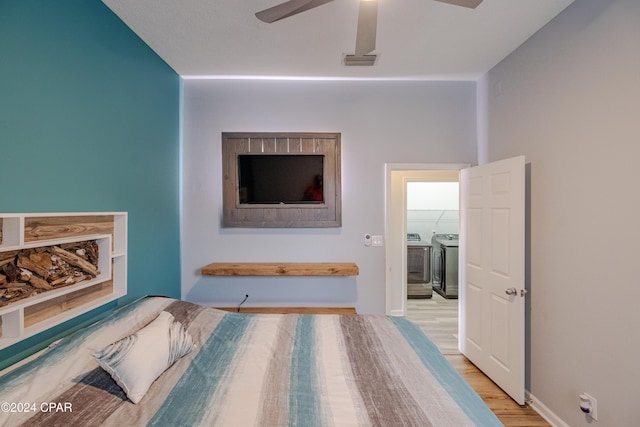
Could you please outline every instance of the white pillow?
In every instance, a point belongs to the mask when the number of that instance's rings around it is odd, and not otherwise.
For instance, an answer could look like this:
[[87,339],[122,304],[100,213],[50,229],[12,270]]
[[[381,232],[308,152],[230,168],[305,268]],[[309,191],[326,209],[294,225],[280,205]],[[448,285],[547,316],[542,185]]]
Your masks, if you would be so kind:
[[157,318],[136,333],[111,344],[93,354],[102,368],[109,374],[124,391],[130,400],[135,404],[139,402],[156,379],[177,360],[191,351],[195,346],[191,336],[184,328],[170,313],[163,311]]

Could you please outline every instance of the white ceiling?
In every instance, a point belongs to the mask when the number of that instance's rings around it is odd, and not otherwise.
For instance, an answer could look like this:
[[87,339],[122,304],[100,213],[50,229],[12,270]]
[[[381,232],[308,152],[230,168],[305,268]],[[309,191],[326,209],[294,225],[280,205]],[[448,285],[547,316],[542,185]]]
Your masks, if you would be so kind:
[[115,13],[182,77],[202,76],[229,77],[233,76],[272,77],[473,80],[483,75],[570,4],[574,0],[486,0],[475,10],[430,0],[379,0],[376,54],[379,58],[374,66],[343,66],[342,55],[354,53],[359,0],[338,0],[271,24],[260,22],[253,13],[277,4],[282,0],[102,0]]

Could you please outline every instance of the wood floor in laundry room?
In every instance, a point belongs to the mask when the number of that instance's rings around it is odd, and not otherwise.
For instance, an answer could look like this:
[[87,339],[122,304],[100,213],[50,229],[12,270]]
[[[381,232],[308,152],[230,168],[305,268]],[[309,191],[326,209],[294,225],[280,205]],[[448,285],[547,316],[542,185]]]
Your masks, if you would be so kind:
[[408,299],[406,318],[419,325],[428,337],[435,343],[446,358],[479,395],[505,426],[510,427],[532,427],[551,426],[538,413],[528,406],[520,406],[513,400],[464,356],[458,351],[458,299],[446,299],[434,292],[432,298],[424,299]]
[[417,324],[436,345],[440,349],[443,354],[459,354],[458,346],[457,342],[458,338],[458,299],[446,299],[434,291],[432,297],[424,299],[407,299],[407,311],[406,318]]

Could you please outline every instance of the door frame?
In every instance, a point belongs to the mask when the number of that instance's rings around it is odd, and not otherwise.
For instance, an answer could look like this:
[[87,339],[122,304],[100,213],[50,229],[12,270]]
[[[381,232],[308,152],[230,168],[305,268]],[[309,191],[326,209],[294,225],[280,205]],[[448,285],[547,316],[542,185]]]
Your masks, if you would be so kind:
[[[434,176],[439,172],[459,171],[471,165],[467,163],[426,163],[422,164],[404,163],[386,163],[385,168],[385,240],[386,244],[385,257],[385,314],[392,316],[406,316],[406,310],[406,261],[406,232],[407,228],[406,211],[406,183],[412,181],[427,181],[426,177],[430,174]],[[394,172],[400,172],[396,178]]]

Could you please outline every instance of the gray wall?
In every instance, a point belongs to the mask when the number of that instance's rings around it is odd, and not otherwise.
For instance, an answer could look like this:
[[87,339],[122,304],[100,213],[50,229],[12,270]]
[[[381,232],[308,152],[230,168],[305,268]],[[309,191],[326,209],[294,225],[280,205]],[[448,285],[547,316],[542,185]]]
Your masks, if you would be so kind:
[[640,393],[640,341],[637,328],[640,323],[638,274],[640,192],[637,187],[640,177],[637,161],[640,155],[640,4],[637,0],[578,0],[489,73],[479,91],[479,97],[487,101],[488,109],[482,113],[489,121],[478,126],[489,130],[479,139],[489,141],[478,157],[489,161],[524,154],[530,166],[531,183],[530,256],[530,359],[528,363],[528,387],[533,395],[570,426],[589,425],[578,409],[578,395],[585,391],[598,399],[599,426],[623,426],[640,425],[636,401]]
[[[186,80],[184,86],[184,120],[182,230],[182,295],[186,300],[215,305],[236,305],[249,293],[248,305],[284,305],[355,306],[360,313],[384,313],[384,247],[364,247],[364,233],[384,234],[385,185],[384,163],[476,163],[476,88],[474,82],[410,82],[302,81]],[[330,229],[224,229],[220,227],[222,190],[220,133],[224,132],[261,131],[286,132],[305,131],[342,133],[342,167],[343,227]],[[321,261],[356,262],[360,268],[360,276],[347,278],[201,278],[198,269],[214,261],[220,262],[247,261]]]

